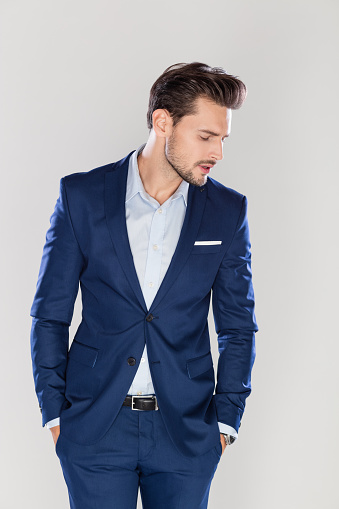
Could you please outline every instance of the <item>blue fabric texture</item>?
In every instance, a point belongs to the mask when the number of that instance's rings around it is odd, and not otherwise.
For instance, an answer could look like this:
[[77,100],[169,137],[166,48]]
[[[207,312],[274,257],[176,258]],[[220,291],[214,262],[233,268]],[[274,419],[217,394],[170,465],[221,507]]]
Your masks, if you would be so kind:
[[[251,391],[251,372],[255,356],[254,336],[258,329],[254,312],[254,297],[251,274],[251,259],[246,197],[210,178],[202,188],[189,185],[186,213],[177,245],[168,268],[149,308],[146,304],[134,264],[126,227],[125,204],[127,173],[131,153],[122,160],[87,172],[68,175],[60,180],[60,194],[51,217],[44,247],[36,291],[30,313],[32,317],[31,344],[35,386],[42,413],[42,425],[59,416],[62,438],[74,444],[89,446],[100,443],[114,422],[136,374],[146,344],[150,371],[166,431],[180,453],[190,458],[210,452],[220,441],[218,421],[238,431],[245,407],[245,401]],[[207,319],[211,295],[220,355],[215,383]],[[82,318],[69,351],[68,338],[79,281],[82,295]],[[217,245],[194,245],[196,241],[217,241],[222,241]]]
[[123,405],[111,427],[101,440],[95,444],[86,446],[73,443],[61,433],[56,444],[56,452],[59,458],[68,490],[71,509],[135,509],[139,488],[144,509],[203,509],[207,508],[210,486],[221,456],[222,448],[220,440],[218,444],[204,454],[192,457],[183,456],[173,443],[167,432],[160,410],[154,411],[134,411]]

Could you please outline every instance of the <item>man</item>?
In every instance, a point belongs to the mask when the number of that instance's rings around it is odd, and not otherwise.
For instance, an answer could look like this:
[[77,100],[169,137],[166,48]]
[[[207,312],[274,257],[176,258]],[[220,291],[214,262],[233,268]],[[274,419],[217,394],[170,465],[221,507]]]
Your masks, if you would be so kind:
[[[34,378],[44,425],[51,429],[68,488],[71,509],[135,509],[139,485],[144,509],[206,508],[211,481],[225,447],[236,439],[247,398],[251,391],[251,372],[255,356],[255,333],[258,329],[255,321],[246,197],[209,177],[210,170],[223,156],[223,142],[230,135],[232,110],[240,107],[246,97],[246,87],[240,80],[221,69],[196,62],[168,67],[152,86],[147,117],[150,134],[147,142],[119,161],[87,172],[71,174],[61,179],[60,192],[46,237],[35,297],[31,309],[32,322],[31,339]],[[216,330],[218,334],[219,356],[216,389],[207,320],[211,294]],[[82,320],[68,352],[69,331],[80,280],[82,297]]]

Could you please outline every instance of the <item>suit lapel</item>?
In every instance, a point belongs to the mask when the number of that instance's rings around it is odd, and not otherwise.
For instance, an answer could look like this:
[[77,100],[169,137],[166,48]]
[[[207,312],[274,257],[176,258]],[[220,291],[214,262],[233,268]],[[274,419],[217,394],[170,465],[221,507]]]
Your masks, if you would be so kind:
[[147,308],[138,279],[129,242],[126,222],[125,203],[127,179],[129,160],[132,153],[116,163],[111,171],[106,172],[105,177],[105,210],[107,223],[113,245],[122,268],[142,308],[147,312]]
[[187,260],[192,249],[198,233],[205,207],[207,195],[207,185],[200,188],[190,184],[188,193],[187,208],[179,239],[174,253],[169,266],[151,306],[149,311],[152,313],[169,290],[178,277]]
[[[147,312],[147,308],[136,272],[127,232],[125,209],[125,200],[128,169],[131,153],[123,159],[114,164],[113,169],[105,173],[105,210],[107,223],[113,245],[122,268],[142,308]],[[150,308],[150,312],[154,310],[179,276],[180,272],[185,264],[192,249],[197,236],[204,211],[207,195],[207,185],[199,188],[190,184],[188,193],[186,214],[177,245],[169,266]]]

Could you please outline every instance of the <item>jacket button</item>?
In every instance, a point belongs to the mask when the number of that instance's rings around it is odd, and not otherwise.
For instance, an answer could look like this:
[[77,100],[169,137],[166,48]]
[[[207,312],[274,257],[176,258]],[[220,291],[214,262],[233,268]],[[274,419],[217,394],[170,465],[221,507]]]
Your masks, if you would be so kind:
[[146,321],[151,322],[154,318],[152,314],[150,314],[146,317]]
[[130,366],[134,366],[136,363],[136,359],[132,357],[129,357],[127,361],[128,365]]

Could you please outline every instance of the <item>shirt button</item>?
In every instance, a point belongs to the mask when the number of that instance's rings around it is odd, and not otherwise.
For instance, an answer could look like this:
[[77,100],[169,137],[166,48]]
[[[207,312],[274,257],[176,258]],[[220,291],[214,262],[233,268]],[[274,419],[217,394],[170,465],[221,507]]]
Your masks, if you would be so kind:
[[145,358],[141,358],[141,363],[144,363],[145,362]]
[[158,208],[158,213],[161,214],[162,214],[163,210],[160,208],[159,210]]
[[142,391],[138,391],[137,394],[138,395],[142,395]]
[[154,250],[158,250],[158,245],[156,244],[154,244],[153,247]]
[[148,286],[152,288],[154,285],[154,283],[153,282],[149,282]]

